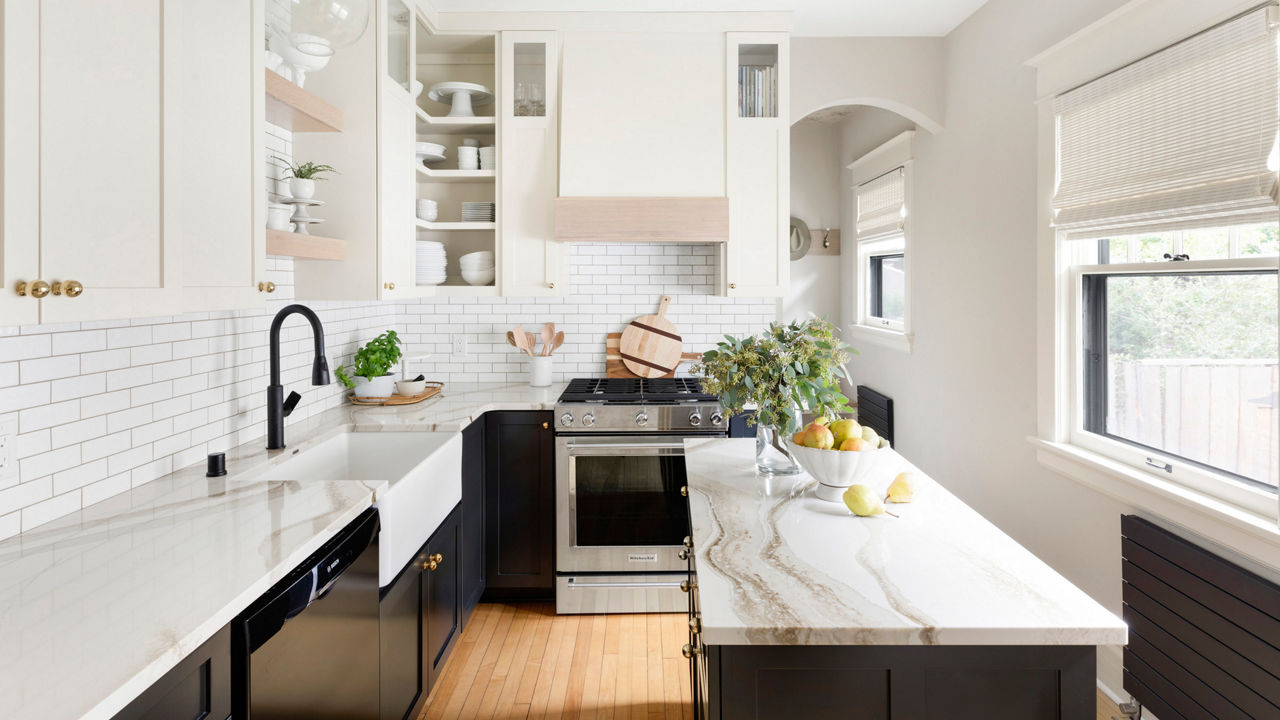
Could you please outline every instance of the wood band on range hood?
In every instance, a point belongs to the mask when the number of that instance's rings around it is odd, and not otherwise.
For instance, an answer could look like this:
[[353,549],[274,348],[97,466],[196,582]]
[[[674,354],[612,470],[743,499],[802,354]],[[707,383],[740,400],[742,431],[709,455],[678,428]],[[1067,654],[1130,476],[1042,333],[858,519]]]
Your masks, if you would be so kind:
[[678,242],[701,243],[727,242],[729,237],[729,205],[726,197],[557,197],[555,207],[555,236],[557,240],[571,242]]

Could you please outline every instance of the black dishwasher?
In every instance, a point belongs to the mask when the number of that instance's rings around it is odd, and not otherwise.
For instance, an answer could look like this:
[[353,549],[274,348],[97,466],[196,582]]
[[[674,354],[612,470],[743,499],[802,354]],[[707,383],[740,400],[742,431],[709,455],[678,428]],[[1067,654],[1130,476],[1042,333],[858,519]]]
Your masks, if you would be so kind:
[[377,510],[371,507],[233,621],[233,701],[236,720],[379,720],[379,599],[377,542],[380,525]]

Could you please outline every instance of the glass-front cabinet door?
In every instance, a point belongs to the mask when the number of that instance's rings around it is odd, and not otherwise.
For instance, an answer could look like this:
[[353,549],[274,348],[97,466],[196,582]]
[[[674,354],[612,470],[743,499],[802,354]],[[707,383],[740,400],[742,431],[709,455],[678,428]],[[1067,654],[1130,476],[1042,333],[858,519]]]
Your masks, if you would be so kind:
[[503,31],[501,39],[500,116],[499,171],[502,175],[501,206],[502,286],[504,295],[541,296],[564,294],[567,288],[562,279],[562,259],[560,243],[554,241],[554,208],[559,186],[559,121],[557,84],[559,60],[557,33],[550,31]]
[[410,90],[412,42],[411,30],[413,23],[413,16],[403,0],[385,0],[386,72],[391,81],[406,90]]

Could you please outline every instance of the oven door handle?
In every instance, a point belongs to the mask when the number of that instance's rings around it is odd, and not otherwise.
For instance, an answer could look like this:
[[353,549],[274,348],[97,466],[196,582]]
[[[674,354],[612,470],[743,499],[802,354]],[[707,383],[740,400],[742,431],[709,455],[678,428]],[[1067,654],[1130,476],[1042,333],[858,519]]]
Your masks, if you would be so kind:
[[577,588],[664,588],[669,587],[674,588],[681,587],[681,581],[643,581],[631,580],[612,582],[607,581],[601,582],[583,582],[576,578],[569,578],[567,583],[570,589]]
[[683,442],[675,443],[585,443],[571,441],[566,444],[566,449],[571,452],[575,451],[600,449],[609,450],[677,450],[683,452],[684,448]]

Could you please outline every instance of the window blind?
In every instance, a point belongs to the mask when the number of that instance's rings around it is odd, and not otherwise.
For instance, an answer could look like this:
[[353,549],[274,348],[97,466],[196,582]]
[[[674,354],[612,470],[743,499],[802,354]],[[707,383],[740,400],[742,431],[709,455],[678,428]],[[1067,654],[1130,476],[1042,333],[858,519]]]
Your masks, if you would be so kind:
[[857,203],[856,234],[859,241],[901,231],[904,227],[905,209],[905,168],[899,167],[862,184],[857,187]]
[[1054,225],[1069,230],[1195,223],[1197,218],[1220,223],[1225,216],[1276,219],[1277,174],[1272,156],[1277,146],[1279,83],[1276,36],[1269,25],[1275,5],[1250,12],[1055,98],[1057,141],[1057,185],[1054,198]]

